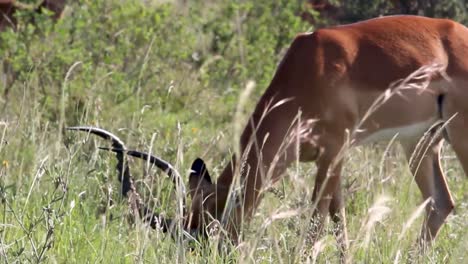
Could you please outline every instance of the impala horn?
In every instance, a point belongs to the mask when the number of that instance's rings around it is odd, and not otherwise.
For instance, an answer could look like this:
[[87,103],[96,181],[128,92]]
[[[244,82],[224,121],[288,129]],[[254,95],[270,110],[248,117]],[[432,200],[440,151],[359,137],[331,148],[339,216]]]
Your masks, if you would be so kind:
[[112,144],[112,148],[108,148],[100,147],[100,149],[109,150],[115,152],[118,162],[116,167],[119,176],[118,179],[122,185],[122,195],[129,198],[131,205],[133,211],[137,211],[141,219],[145,222],[149,222],[150,226],[155,229],[159,226],[161,227],[163,232],[166,232],[170,230],[175,222],[171,219],[167,219],[153,212],[149,207],[145,205],[137,192],[128,166],[128,162],[124,155],[125,154],[147,160],[152,164],[164,171],[173,181],[176,189],[182,196],[180,200],[179,207],[184,216],[186,207],[185,198],[185,186],[184,186],[179,173],[175,170],[171,164],[155,156],[136,151],[128,151],[125,146],[122,140],[115,135],[103,129],[86,126],[77,126],[75,127],[68,127],[67,130],[81,131],[96,135],[104,139],[111,140]]
[[[123,196],[128,196],[128,192],[132,190],[132,184],[133,184],[130,172],[127,161],[122,153],[116,153],[116,157],[118,161],[116,168],[118,172],[118,180],[122,183],[122,187],[121,191]],[[111,140],[113,148],[126,149],[123,141],[115,135],[105,130],[98,128],[94,127],[82,126],[77,126],[75,127],[67,127],[67,130],[71,130],[87,132],[98,136],[104,139]]]
[[171,179],[177,191],[179,191],[182,196],[181,199],[182,204],[181,204],[183,211],[183,216],[187,212],[185,211],[186,207],[186,189],[184,184],[182,178],[178,172],[171,164],[166,161],[162,159],[147,153],[134,150],[127,150],[124,148],[115,148],[99,147],[100,149],[114,152],[118,155],[126,154],[127,155],[145,160],[154,165],[166,173]]

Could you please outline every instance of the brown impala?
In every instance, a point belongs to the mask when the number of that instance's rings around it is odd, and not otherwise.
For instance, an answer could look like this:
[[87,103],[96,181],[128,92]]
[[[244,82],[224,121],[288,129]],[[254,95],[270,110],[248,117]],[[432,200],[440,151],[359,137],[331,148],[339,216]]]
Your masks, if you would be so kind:
[[[18,11],[28,10],[37,13],[42,13],[44,8],[52,12],[52,18],[55,20],[59,19],[65,7],[67,0],[49,0],[35,1],[38,3],[36,5],[32,5],[25,4],[15,0],[0,0],[0,32],[10,27],[16,30],[17,22],[15,14]],[[13,69],[12,64],[3,58],[0,58],[0,63],[2,63],[2,74],[0,74],[0,78],[3,73],[5,76],[5,80],[3,84],[4,88],[3,95],[5,99],[7,98],[10,90],[16,78],[17,73]],[[7,107],[5,103],[4,108]],[[32,23],[34,21],[28,21]]]
[[[466,174],[468,169],[468,29],[459,23],[445,19],[436,19],[414,16],[394,16],[368,20],[353,24],[322,29],[299,35],[295,38],[266,91],[260,99],[240,139],[240,157],[233,157],[219,177],[217,183],[213,183],[202,160],[198,159],[194,162],[189,179],[189,193],[192,199],[190,210],[184,215],[184,229],[202,231],[213,218],[219,220],[235,239],[242,223],[250,218],[261,200],[261,193],[265,186],[280,179],[293,160],[315,161],[318,167],[313,195],[314,217],[318,234],[322,228],[324,219],[328,214],[341,226],[343,246],[347,244],[346,230],[342,222],[344,215],[342,191],[340,187],[343,150],[350,146],[395,138],[403,145],[409,160],[416,160],[411,170],[427,204],[427,216],[421,235],[421,241],[429,242],[436,237],[437,233],[454,206],[439,160],[442,137],[436,135],[430,140],[421,140],[425,134],[443,134],[454,150]],[[122,162],[124,153],[150,160],[174,177],[178,187],[182,186],[178,174],[170,165],[155,157],[141,152],[126,150],[119,139],[106,131],[90,127],[74,127],[69,129],[86,131],[114,140],[113,150]],[[127,167],[119,162],[124,194],[135,193]],[[141,218],[154,220],[155,216],[139,202],[136,207]],[[166,228],[171,221],[165,220],[162,225]],[[237,181],[240,188],[233,187]]]
[[42,12],[42,8],[50,10],[53,14],[53,19],[58,19],[61,15],[65,7],[66,0],[51,0],[35,1],[40,4],[34,5],[23,4],[19,1],[13,0],[0,0],[0,31],[4,30],[7,27],[16,27],[16,20],[14,15],[17,10],[30,10],[36,12]]

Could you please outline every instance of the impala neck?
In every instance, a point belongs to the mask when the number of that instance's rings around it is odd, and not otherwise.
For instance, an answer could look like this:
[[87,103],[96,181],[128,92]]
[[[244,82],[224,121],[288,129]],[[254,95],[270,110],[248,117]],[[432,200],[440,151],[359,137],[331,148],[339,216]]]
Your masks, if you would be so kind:
[[279,66],[269,86],[261,97],[240,138],[240,153],[243,157],[242,164],[236,164],[239,160],[234,157],[228,164],[218,179],[218,195],[231,187],[235,173],[241,167],[240,173],[241,187],[243,191],[243,208],[248,217],[257,206],[262,189],[267,185],[277,180],[291,162],[297,158],[296,153],[292,144],[284,145],[292,127],[301,108],[301,91],[309,91],[313,76],[309,72],[316,72],[313,60],[304,60],[304,56],[311,58],[316,57],[310,49],[310,38],[302,37],[295,40]]
[[[217,181],[218,202],[224,207],[228,196],[227,193],[230,190],[233,183],[238,183],[234,179],[236,174],[239,174],[240,180],[240,187],[242,198],[241,204],[245,215],[249,217],[257,206],[262,189],[267,185],[278,179],[278,175],[282,174],[294,157],[290,147],[284,148],[281,146],[296,116],[298,108],[294,103],[288,102],[270,111],[264,116],[265,109],[286,98],[274,95],[267,91],[261,99],[254,112],[240,139],[240,148],[243,159],[242,164],[238,164],[239,160],[235,155],[224,169]],[[279,89],[272,89],[276,93]]]
[[228,163],[219,177],[217,181],[217,185],[222,188],[230,188],[231,185],[233,180],[236,163],[235,161],[236,157],[234,155],[229,163]]

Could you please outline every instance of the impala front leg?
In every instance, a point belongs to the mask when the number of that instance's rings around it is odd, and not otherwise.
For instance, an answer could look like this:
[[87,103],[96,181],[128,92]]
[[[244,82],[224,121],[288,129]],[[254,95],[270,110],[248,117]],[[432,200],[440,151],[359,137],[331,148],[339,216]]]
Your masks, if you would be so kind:
[[[320,235],[322,231],[325,218],[329,212],[333,213],[333,219],[340,223],[342,221],[337,218],[338,211],[341,211],[342,205],[342,197],[340,185],[340,182],[342,163],[338,158],[338,151],[331,152],[332,148],[328,148],[327,152],[323,153],[317,161],[317,172],[312,201],[314,206],[313,221],[313,241],[315,242]],[[347,233],[343,226],[343,234]],[[345,240],[346,235],[342,236]],[[345,245],[348,242],[344,241]]]
[[349,246],[347,230],[346,225],[346,220],[344,203],[343,194],[341,187],[341,177],[339,177],[335,192],[334,192],[329,208],[330,217],[335,224],[333,231],[337,241],[340,246],[342,257],[345,253],[348,250]]

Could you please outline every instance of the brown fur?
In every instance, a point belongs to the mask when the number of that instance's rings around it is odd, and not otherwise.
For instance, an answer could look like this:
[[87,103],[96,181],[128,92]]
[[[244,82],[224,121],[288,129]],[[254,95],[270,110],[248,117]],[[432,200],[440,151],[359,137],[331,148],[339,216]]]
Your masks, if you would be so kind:
[[25,10],[29,9],[35,12],[42,12],[43,8],[50,10],[53,14],[52,19],[59,19],[64,9],[66,4],[66,0],[43,0],[38,6],[22,4],[20,1],[12,0],[0,0],[0,31],[4,30],[8,27],[16,27],[17,20],[14,15],[16,11],[21,10]]
[[[265,186],[281,178],[289,164],[298,158],[304,161],[316,161],[318,168],[313,196],[316,206],[317,234],[322,228],[324,217],[330,212],[339,225],[344,216],[341,182],[342,150],[347,141],[347,131],[353,131],[374,101],[395,81],[406,77],[425,65],[437,62],[452,80],[445,80],[440,73],[428,77],[431,82],[425,90],[405,90],[400,94],[393,95],[362,124],[360,132],[352,134],[355,144],[364,143],[372,135],[388,129],[410,126],[438,119],[440,110],[445,121],[457,113],[447,126],[450,141],[466,173],[468,172],[468,86],[468,30],[463,25],[447,19],[436,19],[414,16],[393,16],[369,20],[353,24],[316,30],[313,34],[301,34],[296,37],[267,90],[260,99],[240,140],[241,153],[245,160],[240,174],[242,185],[242,203],[230,213],[227,227],[235,239],[242,223],[250,218],[260,202],[261,194]],[[421,237],[425,241],[432,241],[454,205],[438,160],[440,144],[434,144],[423,156],[418,170],[412,170],[424,199],[431,198],[431,202],[427,209],[427,218]],[[190,185],[194,190],[190,221],[186,224],[189,229],[201,229],[213,217],[221,220],[227,199],[227,193],[231,186],[239,164],[238,158],[234,157],[221,174],[216,184],[208,183],[201,179]],[[286,139],[291,135],[291,127],[296,128],[299,124],[295,119],[301,111],[301,120],[316,119],[312,130],[301,139],[301,156],[297,157],[294,143],[287,143]],[[413,152],[424,130],[413,135],[398,138],[409,155]],[[291,99],[265,114],[267,108],[285,99]],[[342,226],[342,245],[345,250],[347,243],[346,229]],[[439,94],[444,94],[443,108],[439,110],[437,100]]]

